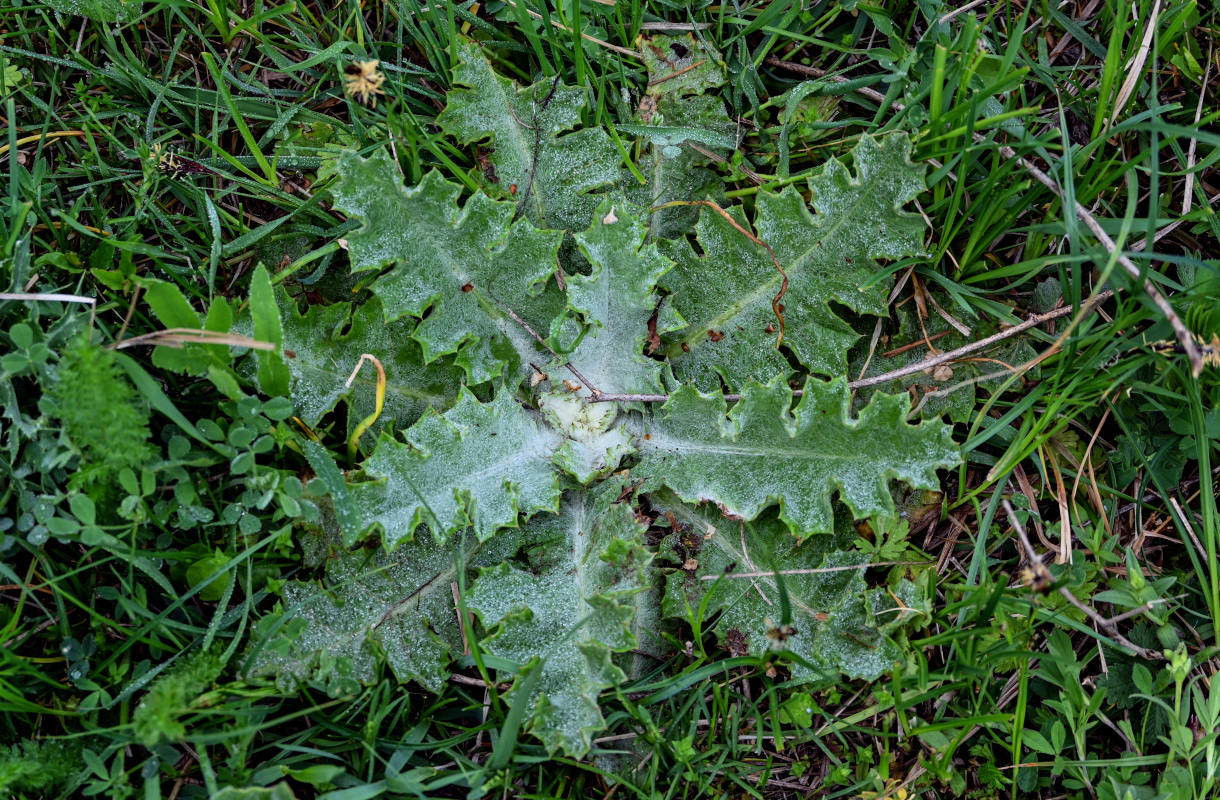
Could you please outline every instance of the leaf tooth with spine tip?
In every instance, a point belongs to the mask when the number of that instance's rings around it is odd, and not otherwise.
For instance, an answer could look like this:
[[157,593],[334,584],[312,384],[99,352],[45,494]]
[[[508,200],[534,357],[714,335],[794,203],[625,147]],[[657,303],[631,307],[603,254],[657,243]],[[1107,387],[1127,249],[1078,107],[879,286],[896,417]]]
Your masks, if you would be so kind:
[[561,234],[537,229],[525,219],[513,223],[514,206],[477,194],[458,207],[459,187],[432,171],[415,187],[404,187],[397,167],[383,149],[366,159],[351,151],[343,153],[334,164],[337,179],[332,187],[336,208],[363,224],[345,237],[353,271],[389,270],[372,283],[372,291],[382,300],[386,322],[410,315],[421,320],[410,336],[420,344],[426,365],[452,353],[474,385],[503,375],[506,362],[513,378],[522,364],[545,357],[545,352],[513,318],[510,310],[544,334],[564,307],[564,297],[553,280]]
[[829,382],[807,381],[803,397],[791,412],[792,390],[778,380],[767,386],[751,383],[743,388],[741,399],[728,413],[723,395],[702,394],[688,385],[676,390],[653,420],[637,423],[635,444],[640,460],[634,471],[669,487],[688,502],[713,501],[732,517],[751,521],[768,507],[778,502],[781,517],[799,538],[832,530],[831,495],[834,489],[858,518],[894,514],[888,481],[895,478],[918,488],[939,489],[936,469],[954,466],[961,460],[949,427],[935,420],[913,425],[904,422],[910,405],[907,396],[876,395],[854,420],[848,412],[849,395],[844,378]]
[[[859,336],[829,305],[840,303],[859,314],[885,315],[889,280],[874,280],[880,261],[920,255],[925,224],[921,216],[901,210],[924,186],[924,167],[910,162],[911,141],[901,133],[878,139],[865,135],[852,151],[854,172],[833,158],[809,182],[814,214],[793,186],[778,193],[759,191],[756,200],[755,236],[770,246],[788,278],[788,289],[780,301],[785,324],[784,344],[809,372],[831,376],[845,373],[847,351]],[[660,281],[689,325],[680,335],[668,338],[666,350],[676,378],[705,390],[717,388],[721,379],[735,390],[750,380],[765,382],[792,372],[785,355],[777,350],[778,321],[771,302],[779,294],[783,278],[765,248],[756,245],[718,213],[705,208],[696,229],[702,256],[683,240],[665,244],[664,250],[678,265]],[[749,230],[749,223],[737,208],[729,210],[737,224]]]

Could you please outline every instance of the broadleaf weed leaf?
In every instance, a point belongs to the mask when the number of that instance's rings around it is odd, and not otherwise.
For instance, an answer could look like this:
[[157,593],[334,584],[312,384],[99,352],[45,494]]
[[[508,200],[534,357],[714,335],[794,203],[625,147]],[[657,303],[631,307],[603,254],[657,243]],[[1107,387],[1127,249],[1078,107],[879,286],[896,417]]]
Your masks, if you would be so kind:
[[[668,572],[661,609],[667,617],[685,617],[688,610],[706,604],[706,614],[722,612],[716,629],[719,640],[734,655],[761,655],[781,649],[796,655],[791,665],[794,680],[816,682],[844,674],[873,681],[887,671],[899,653],[896,643],[886,634],[898,623],[912,623],[925,604],[915,598],[913,584],[903,581],[897,590],[909,607],[905,620],[887,610],[894,606],[869,592],[864,578],[867,556],[849,548],[854,535],[849,518],[837,520],[837,533],[811,537],[799,543],[773,514],[748,523],[725,520],[715,508],[693,509],[670,494],[654,495],[655,508],[673,516],[679,527],[658,546],[661,556],[684,562],[690,568]],[[779,612],[779,580],[771,572],[781,570],[791,604],[792,622],[783,623]]]
[[512,222],[513,206],[477,194],[458,208],[459,187],[430,172],[417,187],[405,188],[397,169],[384,150],[367,159],[346,151],[334,166],[338,177],[332,189],[338,209],[364,223],[346,238],[353,271],[389,269],[372,284],[372,291],[382,299],[386,322],[405,316],[423,319],[411,335],[421,345],[426,365],[450,353],[475,385],[503,375],[508,362],[511,375],[523,363],[544,358],[545,353],[509,314],[509,309],[530,323],[535,331],[548,332],[551,320],[563,311],[564,298],[550,278],[556,269],[560,234],[538,230],[527,221]]
[[781,383],[745,385],[740,402],[727,412],[724,399],[685,386],[676,391],[655,418],[639,425],[635,442],[640,461],[634,472],[671,488],[687,502],[716,502],[729,517],[750,520],[778,501],[781,516],[797,538],[832,531],[831,495],[835,490],[858,519],[895,512],[888,482],[893,478],[920,488],[937,488],[936,469],[954,466],[960,458],[948,427],[932,421],[910,426],[905,420],[909,405],[908,397],[879,395],[853,419],[848,414],[848,391],[842,379],[827,383],[809,380],[799,403],[790,411],[792,390]]
[[[877,281],[866,291],[861,288],[871,281],[880,259],[894,259],[920,254],[924,224],[919,215],[902,211],[901,207],[923,189],[923,166],[910,163],[910,140],[901,133],[878,140],[865,135],[852,152],[855,174],[834,158],[809,183],[816,214],[811,214],[799,192],[790,187],[778,193],[759,192],[754,230],[758,238],[771,246],[790,283],[782,302],[785,321],[785,345],[809,372],[831,376],[845,373],[847,350],[860,335],[830,308],[832,300],[862,314],[885,315],[889,281]],[[766,250],[752,243],[720,215],[704,210],[697,228],[700,256],[682,239],[662,248],[677,264],[660,282],[674,296],[677,310],[690,325],[679,336],[669,339],[666,353],[677,378],[706,390],[718,388],[721,378],[735,390],[751,379],[762,383],[791,371],[787,358],[775,348],[777,321],[771,300],[778,295],[783,280]],[[749,225],[738,209],[733,211],[737,224]]]
[[363,353],[377,354],[384,363],[387,377],[385,406],[374,433],[392,421],[400,428],[413,425],[428,408],[443,412],[455,402],[466,373],[445,357],[424,365],[422,348],[410,337],[417,323],[408,317],[384,323],[379,298],[374,297],[357,308],[345,303],[309,307],[303,315],[283,290],[277,296],[284,322],[285,361],[292,375],[293,397],[298,415],[307,425],[314,426],[342,401],[348,405],[348,431],[373,411],[376,380],[374,370],[360,372],[350,387],[345,384]]
[[407,431],[405,444],[384,432],[371,456],[363,464],[363,471],[376,481],[354,485],[354,494],[366,524],[376,522],[382,529],[387,548],[412,538],[418,525],[427,525],[439,542],[469,525],[480,540],[487,540],[499,528],[517,526],[518,515],[557,509],[560,491],[551,458],[560,441],[559,433],[522,408],[509,391],[499,391],[493,401],[484,405],[468,390],[463,390],[455,407],[443,415],[429,414]]
[[632,649],[637,642],[630,629],[633,596],[648,589],[644,571],[652,557],[643,546],[645,528],[634,516],[630,503],[615,503],[621,484],[612,480],[595,490],[574,492],[566,496],[559,514],[538,516],[522,534],[537,555],[528,571],[506,564],[483,570],[472,588],[468,604],[495,633],[482,644],[492,653],[522,664],[542,656],[542,673],[530,697],[515,697],[510,689],[510,702],[530,704],[527,729],[540,738],[550,751],[560,750],[579,758],[589,750],[593,733],[605,727],[597,699],[601,690],[626,679],[610,655]]
[[527,87],[517,87],[512,80],[497,74],[475,43],[463,40],[456,45],[461,62],[454,72],[454,81],[461,86],[449,92],[447,105],[437,119],[437,124],[464,144],[488,140],[495,149],[490,157],[501,196],[510,195],[522,204],[524,216],[542,227],[575,232],[587,228],[599,199],[588,192],[614,184],[619,178],[620,155],[604,129],[588,128],[565,134],[578,126],[588,98],[587,90],[546,79]]

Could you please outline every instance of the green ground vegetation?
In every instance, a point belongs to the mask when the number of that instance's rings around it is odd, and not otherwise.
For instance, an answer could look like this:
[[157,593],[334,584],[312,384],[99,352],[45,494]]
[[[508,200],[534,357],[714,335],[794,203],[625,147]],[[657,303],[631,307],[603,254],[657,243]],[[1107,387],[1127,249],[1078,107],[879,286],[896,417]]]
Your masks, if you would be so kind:
[[249,1],[0,0],[0,581],[0,794],[17,797],[272,798],[1043,798],[1199,800],[1220,794],[1220,519],[1216,516],[1220,429],[1219,10],[1210,0],[1052,3],[677,2],[673,0]]

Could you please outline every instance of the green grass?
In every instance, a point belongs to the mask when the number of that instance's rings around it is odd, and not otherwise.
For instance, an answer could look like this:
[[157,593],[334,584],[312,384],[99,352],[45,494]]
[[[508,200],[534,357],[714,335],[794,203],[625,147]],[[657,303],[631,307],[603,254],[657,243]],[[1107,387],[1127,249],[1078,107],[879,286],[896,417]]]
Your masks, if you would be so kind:
[[[920,797],[1211,798],[1217,791],[1220,690],[1213,686],[1220,641],[1220,520],[1217,516],[1218,367],[1193,377],[1183,354],[1151,345],[1174,337],[1165,318],[1071,211],[1077,201],[1090,210],[1205,343],[1220,330],[1220,225],[1213,207],[1219,174],[1217,11],[1206,3],[1100,2],[1082,19],[1079,5],[983,4],[942,22],[947,4],[681,4],[666,1],[477,3],[98,3],[125,16],[103,22],[11,0],[0,2],[0,149],[7,186],[0,232],[0,290],[96,296],[97,305],[0,299],[0,748],[0,789],[16,796],[289,797],[239,788],[282,786],[299,797]],[[944,503],[909,535],[908,559],[936,563],[920,573],[933,616],[905,634],[904,657],[882,681],[796,685],[782,656],[734,656],[717,645],[714,620],[697,609],[672,635],[678,652],[601,696],[608,727],[581,761],[546,753],[491,675],[505,665],[476,645],[439,695],[397,681],[384,663],[371,685],[290,689],[245,677],[241,665],[284,580],[313,578],[304,484],[311,475],[287,401],[258,395],[253,368],[238,368],[229,384],[175,373],[143,346],[126,349],[107,367],[72,362],[79,336],[103,344],[176,326],[141,278],[176,286],[197,313],[224,297],[242,319],[258,263],[303,306],[367,300],[368,275],[351,276],[340,240],[355,226],[332,208],[323,160],[340,148],[392,151],[409,186],[435,168],[470,194],[490,188],[485,147],[461,145],[434,123],[453,84],[456,38],[476,37],[498,70],[524,84],[558,79],[587,89],[586,126],[606,128],[624,155],[624,180],[637,180],[641,146],[615,126],[631,124],[647,77],[635,40],[663,23],[685,24],[723,55],[740,148],[716,168],[726,197],[751,213],[758,192],[795,185],[867,134],[907,131],[930,172],[917,206],[930,223],[926,256],[886,266],[904,281],[892,306],[927,308],[926,325],[963,325],[970,341],[1058,303],[1078,308],[1104,287],[1117,290],[1098,312],[1063,318],[1023,339],[1041,361],[1026,372],[981,351],[980,374],[995,373],[954,427],[966,461],[943,476]],[[129,433],[149,424],[155,463],[104,436],[90,450],[90,408],[146,409],[115,424]],[[374,108],[343,94],[343,67],[375,57],[388,79]],[[1026,586],[1020,525],[1040,554],[1067,547],[1071,563],[1051,563],[1045,592]],[[1062,186],[1062,201],[998,149],[1004,144],[1041,167]],[[318,429],[340,453],[348,423],[334,413]],[[157,167],[164,150],[205,168],[182,174]],[[787,120],[787,90],[809,97],[798,120]],[[898,330],[897,317],[883,325],[884,342],[923,338]],[[808,83],[810,66],[847,80]],[[1155,7],[1159,13],[1146,58],[1139,54]],[[1135,658],[1123,639],[1155,654]]]

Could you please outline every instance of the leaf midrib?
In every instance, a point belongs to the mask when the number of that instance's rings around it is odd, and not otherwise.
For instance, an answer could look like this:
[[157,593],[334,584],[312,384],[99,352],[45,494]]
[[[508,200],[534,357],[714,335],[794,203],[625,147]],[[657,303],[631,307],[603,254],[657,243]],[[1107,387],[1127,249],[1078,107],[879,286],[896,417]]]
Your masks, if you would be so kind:
[[[516,123],[515,110],[512,101],[515,97],[506,92],[506,86],[515,93],[515,85],[511,79],[503,78],[495,73],[488,61],[479,54],[479,63],[489,76],[504,109],[501,116],[506,122],[515,150],[519,154],[524,172],[523,177],[533,174],[532,186],[519,186],[519,192],[529,191],[529,200],[536,210],[538,220],[546,219],[545,207],[538,184],[539,172],[534,163],[535,158],[533,138],[538,137],[540,155],[543,133],[537,129],[528,142],[523,139],[524,128]],[[536,125],[543,124],[535,112],[534,119]]]
[[[734,319],[746,309],[754,307],[764,300],[769,305],[782,283],[783,278],[770,263],[770,277],[758,284],[755,290],[736,303],[726,306],[725,311],[705,322],[692,322],[690,333],[682,339],[677,347],[686,344],[692,349],[703,343],[707,329],[717,330],[727,327],[730,320]],[[791,284],[796,277],[800,276],[811,263],[816,263],[814,253],[825,243],[833,240],[839,229],[855,216],[854,210],[863,204],[865,192],[858,191],[848,213],[840,214],[827,230],[787,265],[782,264]],[[752,244],[752,249],[761,264],[770,260],[761,254],[762,248]],[[818,213],[813,219],[815,225],[826,216]],[[706,263],[708,259],[705,255],[699,262]],[[671,356],[677,349],[671,348]],[[736,235],[742,235],[736,231],[732,232]],[[824,298],[821,303],[827,304]]]
[[714,455],[760,457],[776,460],[780,456],[796,460],[819,461],[874,461],[874,457],[859,451],[850,454],[826,453],[824,440],[796,450],[769,445],[764,447],[753,448],[732,443],[718,444],[706,443],[670,437],[660,438],[657,432],[650,430],[651,438],[646,441],[636,436],[636,444],[640,451],[662,451],[668,449],[662,445],[669,444],[685,453],[696,452]]

